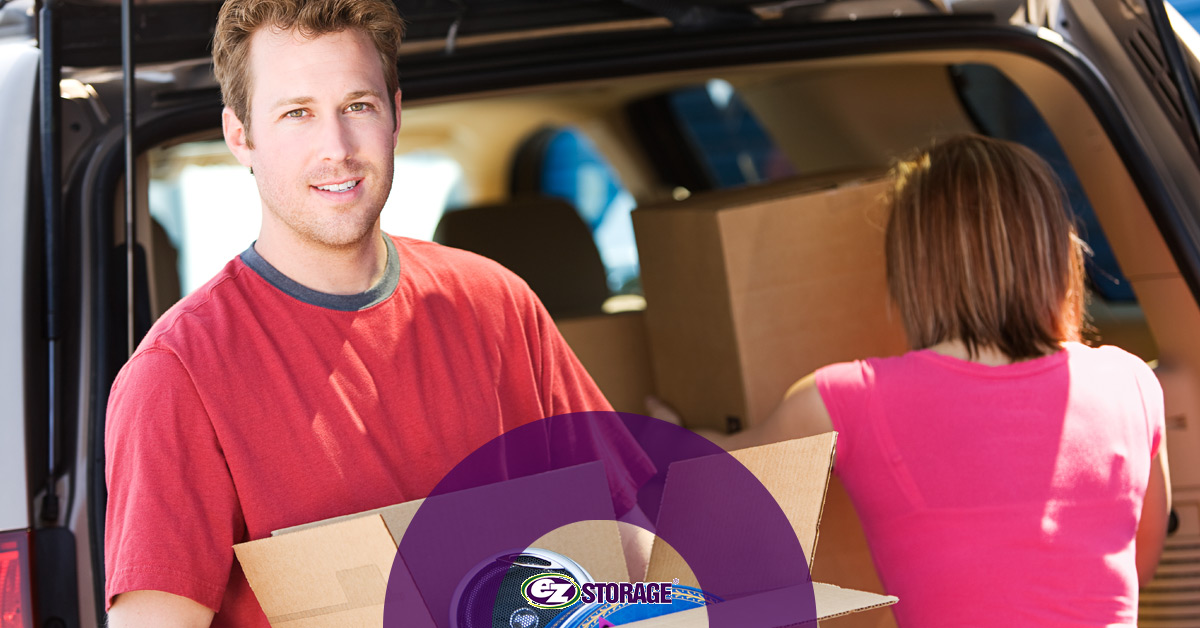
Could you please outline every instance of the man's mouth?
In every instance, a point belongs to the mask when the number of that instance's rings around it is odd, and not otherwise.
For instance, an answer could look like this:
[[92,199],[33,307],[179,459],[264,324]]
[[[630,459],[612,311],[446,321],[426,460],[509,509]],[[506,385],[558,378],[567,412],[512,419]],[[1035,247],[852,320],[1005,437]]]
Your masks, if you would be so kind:
[[312,186],[318,189],[331,192],[345,192],[355,188],[360,183],[361,179],[354,179],[356,180],[351,180],[340,183],[324,185]]

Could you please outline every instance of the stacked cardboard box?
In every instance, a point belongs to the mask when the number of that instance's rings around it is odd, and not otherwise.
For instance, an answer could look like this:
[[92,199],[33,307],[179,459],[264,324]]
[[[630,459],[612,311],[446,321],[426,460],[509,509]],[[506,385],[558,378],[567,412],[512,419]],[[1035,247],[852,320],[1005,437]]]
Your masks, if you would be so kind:
[[682,201],[640,208],[633,213],[647,306],[646,322],[657,392],[688,420],[689,427],[724,429],[730,416],[745,425],[760,422],[778,405],[790,384],[824,364],[866,357],[901,354],[907,346],[899,318],[891,312],[887,295],[883,245],[888,182],[872,177],[845,180],[846,175],[790,179],[762,186],[706,193]]
[[[823,365],[873,356],[899,355],[908,347],[898,314],[887,296],[884,245],[890,183],[878,173],[835,173],[825,176],[797,177],[757,186],[698,194],[687,199],[639,208],[633,214],[647,302],[646,323],[657,393],[686,419],[688,426],[724,430],[731,421],[750,426],[767,418],[793,383]],[[825,558],[814,575],[867,591],[882,591],[860,524],[847,494],[835,477],[831,485],[824,517],[832,526],[825,543]],[[895,624],[889,613],[870,613],[842,622],[848,628],[886,628]]]

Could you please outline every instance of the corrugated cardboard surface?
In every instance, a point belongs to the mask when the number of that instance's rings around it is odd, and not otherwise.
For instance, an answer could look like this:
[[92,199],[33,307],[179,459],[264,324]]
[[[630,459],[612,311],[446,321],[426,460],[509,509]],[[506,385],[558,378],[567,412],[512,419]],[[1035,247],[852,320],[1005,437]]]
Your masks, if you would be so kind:
[[264,612],[273,626],[285,625],[289,628],[314,628],[320,626],[356,626],[376,628],[382,624],[384,596],[387,581],[396,553],[396,544],[380,516],[371,515],[283,535],[235,545],[235,552]]
[[[258,599],[273,626],[289,628],[380,627],[387,581],[396,552],[396,543],[413,517],[419,502],[408,503],[292,529],[283,534],[235,546],[235,550]],[[779,504],[798,537],[811,565],[836,435],[831,433],[734,452],[734,457],[755,474]],[[556,529],[533,542],[532,546],[557,551],[579,562],[598,581],[627,581],[627,575],[618,529],[614,520],[582,521]],[[814,589],[819,617],[828,617],[896,602],[893,598],[817,584]],[[683,584],[697,584],[685,562],[662,541],[656,540],[647,581],[668,581],[678,576]],[[526,493],[534,483],[562,484],[549,475],[593,470],[594,463],[435,498],[470,499],[472,491],[499,490]],[[703,610],[635,623],[640,628],[707,625],[707,614]],[[737,605],[762,603],[766,596],[797,595],[788,589],[750,590],[752,594],[729,601],[720,612],[736,612]],[[675,463],[668,472],[663,503],[672,495],[672,478],[704,467],[704,458]]]
[[[741,598],[707,608],[699,608],[624,625],[633,628],[707,628],[709,612],[719,612],[736,617],[743,608],[752,608],[761,605],[769,598],[777,596],[795,596],[799,594],[788,590],[781,590]],[[898,598],[840,588],[833,585],[813,583],[813,591],[816,603],[817,619],[822,621],[860,611],[883,607],[896,603]],[[776,626],[757,626],[753,628],[785,628],[796,625],[813,625],[814,621],[796,624],[785,621]]]
[[[397,545],[424,499],[278,531],[274,536],[233,546],[255,595],[272,625],[287,628],[340,628],[346,626],[377,628],[381,625],[386,586],[397,551]],[[516,503],[530,495],[546,494],[565,485],[577,487],[569,499],[585,499],[598,494],[607,499],[609,491],[602,464],[594,462],[429,498],[440,502],[438,507],[456,512],[455,504],[472,502],[485,490],[492,499],[509,497]],[[590,572],[619,581],[628,579],[619,534],[610,509],[607,520],[589,521],[565,526],[542,537],[550,549],[570,557]],[[461,520],[464,536],[473,526]]]
[[846,615],[860,611],[888,606],[899,601],[896,597],[842,588],[834,585],[813,582],[818,619],[827,619]]
[[[837,583],[841,586],[864,591],[882,593],[884,589],[874,565],[859,518],[848,495],[837,477],[832,477],[826,496],[826,504],[822,514],[821,560],[813,563],[812,574],[815,581]],[[839,628],[895,628],[896,624],[890,609],[882,612],[863,613],[838,621]]]
[[622,312],[622,313],[556,320],[559,331],[615,410],[642,414],[646,413],[644,401],[647,395],[654,392],[653,378],[643,311]]
[[[735,451],[731,454],[759,479],[776,500],[791,524],[805,553],[809,569],[813,568],[823,509],[836,442],[836,434],[832,432],[811,437]],[[895,597],[813,582],[813,589],[818,619],[828,619],[864,610],[888,606],[897,602]],[[695,587],[700,586],[693,573],[680,555],[661,538],[656,538],[646,581],[666,581],[678,577],[682,584]],[[706,612],[702,608],[666,617],[630,624],[639,628],[678,628],[708,625]],[[704,464],[704,458],[674,463],[669,470],[663,499],[665,508],[672,489],[672,474],[691,472],[696,466]],[[733,600],[733,604],[761,604],[761,594]],[[863,615],[869,623],[874,614]],[[891,621],[885,615],[883,621]]]
[[750,425],[762,420],[777,406],[788,386],[823,364],[877,355],[902,353],[907,347],[900,321],[889,310],[883,252],[887,180],[852,181],[831,189],[828,178],[788,180],[754,188],[707,193],[679,202],[641,208],[633,212],[647,305],[646,315],[656,383],[660,396],[678,409],[691,425],[724,429],[727,416],[737,416]]
[[373,515],[382,517],[389,530],[393,532],[393,538],[400,538],[421,505],[425,502],[423,498],[399,504],[363,512],[351,514],[273,531],[271,537],[307,530]]
[[757,477],[772,495],[790,521],[803,549],[810,570],[813,564],[830,472],[836,443],[836,433],[831,432],[811,437],[736,451],[731,454]]
[[733,310],[729,299],[719,226],[710,212],[680,208],[662,211],[638,209],[633,214],[644,292],[647,297],[646,323],[658,395],[678,409],[692,427],[704,426],[724,430],[726,416],[744,417],[745,409],[742,368],[734,328]]
[[[811,569],[837,434],[831,432],[815,436],[735,451],[731,455],[753,473],[774,498],[790,523],[801,545],[808,563],[804,568]],[[667,545],[662,539],[656,539],[647,575],[647,581],[668,581],[679,576],[683,584],[694,587],[699,585],[694,579],[686,580],[680,574],[690,574],[680,555],[668,546],[660,550],[660,545]],[[669,502],[672,498],[672,477],[700,471],[707,458],[676,462],[669,468],[663,498],[663,511],[670,514]],[[753,520],[753,513],[746,513],[747,520]],[[680,510],[686,514],[687,510],[685,505]]]
[[[680,411],[691,427],[725,428],[727,416],[737,416],[749,425],[764,419],[778,404],[787,388],[801,377],[826,364],[874,356],[898,355],[908,348],[900,321],[888,304],[883,244],[887,213],[885,196],[888,184],[875,178],[836,174],[829,177],[792,179],[749,188],[696,195],[684,201],[640,208],[633,213],[647,304],[646,317],[658,394]],[[841,484],[833,479],[823,520],[828,531],[822,546],[826,559],[814,565],[813,577],[868,591],[882,591],[856,514]],[[867,613],[841,623],[862,628],[895,626],[888,613]]]
[[628,569],[622,549],[620,533],[616,521],[591,520],[572,524],[558,528],[533,542],[530,546],[555,552],[569,557],[586,570],[593,580],[603,582],[620,582],[629,580]]

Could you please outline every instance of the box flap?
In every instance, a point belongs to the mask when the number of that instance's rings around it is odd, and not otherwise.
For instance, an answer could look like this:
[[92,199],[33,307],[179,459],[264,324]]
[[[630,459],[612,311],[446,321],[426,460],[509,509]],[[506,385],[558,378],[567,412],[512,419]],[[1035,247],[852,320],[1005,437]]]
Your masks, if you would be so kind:
[[[289,628],[378,627],[381,623],[387,583],[398,546],[422,503],[436,504],[436,512],[453,515],[438,524],[439,539],[452,539],[466,550],[459,561],[485,554],[501,540],[512,538],[512,530],[535,530],[534,522],[549,523],[548,515],[562,519],[564,524],[539,539],[587,569],[615,580],[628,579],[603,463],[596,461],[396,505],[278,531],[275,536],[237,545],[234,550],[258,599],[272,625]],[[454,564],[452,569],[429,571],[427,562],[423,564],[423,590],[428,587],[424,608],[443,613],[460,578],[476,564]],[[521,508],[492,512],[486,527],[481,528],[477,517],[457,515],[477,512],[480,504],[508,503],[521,504],[536,495],[556,495],[557,508],[548,513],[535,509]],[[583,524],[567,525],[580,512],[591,516]],[[437,557],[445,565],[456,554]],[[430,556],[418,552],[417,560],[427,560]],[[563,495],[563,487],[573,488]]]
[[[813,589],[818,621],[829,619],[857,612],[895,604],[899,598],[841,588],[827,584],[813,583]],[[697,608],[656,618],[625,624],[628,628],[704,628],[708,626],[709,608]],[[786,589],[748,596],[711,606],[712,613],[735,617],[746,614],[744,610],[758,607],[774,598],[796,596],[795,592]],[[784,628],[797,625],[811,625],[812,621],[799,624],[784,621],[765,625],[745,625],[741,628]]]
[[350,514],[319,521],[276,530],[271,533],[273,537],[365,517],[378,516],[382,517],[388,528],[392,532],[393,538],[398,540],[411,522],[417,511],[425,499],[418,499],[400,504],[388,506],[368,511]]
[[[806,567],[811,570],[822,510],[834,453],[836,433],[829,433],[736,451],[731,454],[757,477],[782,509],[799,540],[807,561]],[[718,457],[705,457],[673,463],[669,468],[664,489],[662,513],[668,517],[688,515],[688,506],[677,501],[690,498],[681,495],[679,487],[687,487],[687,476],[717,473],[721,471],[708,469],[709,460]],[[676,578],[688,586],[699,586],[682,557],[665,540],[656,538],[646,579],[650,581],[669,581]],[[713,538],[713,544],[719,544],[727,540]],[[660,520],[660,525],[678,525]]]
[[532,543],[530,547],[553,551],[568,557],[580,565],[596,582],[624,582],[630,578],[622,546],[622,541],[617,522],[609,520],[587,520],[573,523],[553,530]]
[[734,451],[730,453],[759,479],[775,499],[788,518],[800,541],[811,572],[830,473],[833,464],[837,433],[830,432],[815,436]]
[[842,588],[834,585],[822,583],[813,583],[814,593],[818,619],[827,619],[865,610],[887,606],[898,603],[898,597]]
[[272,625],[299,628],[322,626],[357,626],[375,628],[381,625],[386,584],[396,552],[396,545],[381,516],[357,518],[277,537],[272,537],[235,545],[235,553],[259,602]]

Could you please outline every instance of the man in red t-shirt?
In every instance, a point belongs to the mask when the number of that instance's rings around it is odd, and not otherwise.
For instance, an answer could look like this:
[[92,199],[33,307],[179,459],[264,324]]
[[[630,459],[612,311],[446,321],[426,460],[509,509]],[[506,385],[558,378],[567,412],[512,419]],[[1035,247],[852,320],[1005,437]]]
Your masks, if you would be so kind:
[[[522,281],[490,260],[435,244],[387,236],[380,231],[379,214],[390,191],[401,104],[395,62],[402,23],[388,0],[229,0],[221,10],[214,46],[215,69],[226,104],[222,127],[229,148],[256,178],[264,209],[259,239],[204,286],[178,304],[158,321],[114,382],[105,437],[109,494],[105,552],[110,626],[264,626],[268,625],[232,553],[233,544],[267,536],[276,529],[423,497],[466,455],[506,430],[556,413],[612,409],[566,345],[541,304]],[[634,485],[648,473],[645,459],[629,452],[626,476],[609,481]],[[626,490],[618,507],[630,508],[634,499]]]

